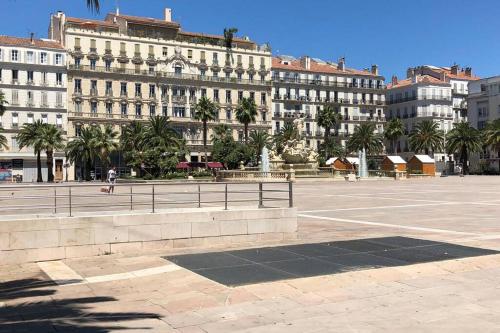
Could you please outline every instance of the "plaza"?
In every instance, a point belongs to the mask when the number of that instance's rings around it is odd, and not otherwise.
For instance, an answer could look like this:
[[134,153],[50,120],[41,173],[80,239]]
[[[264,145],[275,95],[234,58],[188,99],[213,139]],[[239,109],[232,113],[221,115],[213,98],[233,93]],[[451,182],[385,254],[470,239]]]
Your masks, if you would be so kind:
[[[500,182],[499,177],[469,176],[384,181],[334,182],[327,179],[313,180],[298,180],[293,187],[293,202],[298,211],[298,231],[295,238],[256,237],[237,244],[230,244],[225,241],[193,243],[183,247],[167,246],[163,248],[132,250],[125,253],[33,263],[0,266],[0,332],[72,332],[117,332],[121,331],[178,332],[425,332],[497,332],[500,327],[498,316],[500,257],[495,250],[500,250],[500,200],[497,195]],[[317,266],[301,267],[291,276],[237,284],[219,283],[176,259],[186,255],[211,255],[212,259],[229,251],[244,256],[240,250],[247,249],[250,254],[282,251],[286,245],[289,253],[296,253],[299,244],[328,244],[345,249],[360,245],[358,258],[373,258],[357,266],[344,262],[336,272],[325,274]],[[390,264],[381,264],[380,257],[385,255],[380,247],[388,242],[409,242],[406,254]],[[222,260],[203,261],[208,269],[220,268],[236,274],[243,266]],[[106,195],[99,199],[99,206],[112,206],[120,197]],[[306,259],[298,254],[295,258],[279,259],[285,272],[291,268],[287,263]],[[447,251],[429,255],[428,244],[436,244]],[[335,253],[338,263],[350,253]],[[301,251],[313,249],[316,245],[302,245]],[[264,264],[271,267],[276,262],[269,258]],[[18,191],[30,191],[30,186],[20,187]],[[341,241],[358,240],[352,244]],[[237,190],[243,185],[233,185]]]

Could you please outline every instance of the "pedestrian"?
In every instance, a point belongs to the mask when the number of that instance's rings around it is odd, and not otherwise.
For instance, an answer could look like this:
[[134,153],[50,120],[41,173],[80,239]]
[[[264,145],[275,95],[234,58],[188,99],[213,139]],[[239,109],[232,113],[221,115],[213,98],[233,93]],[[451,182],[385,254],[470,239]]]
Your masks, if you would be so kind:
[[108,184],[109,182],[108,194],[114,193],[114,185],[116,181],[116,167],[113,166],[108,172]]

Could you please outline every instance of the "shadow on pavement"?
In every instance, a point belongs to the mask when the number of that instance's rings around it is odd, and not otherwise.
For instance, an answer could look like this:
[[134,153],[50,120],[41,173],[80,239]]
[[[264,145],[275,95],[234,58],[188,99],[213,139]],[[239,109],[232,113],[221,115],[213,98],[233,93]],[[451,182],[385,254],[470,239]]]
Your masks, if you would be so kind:
[[148,330],[150,327],[139,327],[135,326],[132,328],[120,325],[119,321],[128,321],[147,319],[156,319],[160,317],[158,314],[141,312],[95,312],[91,310],[93,304],[105,302],[113,302],[117,300],[112,297],[93,297],[71,298],[59,300],[53,299],[49,296],[57,294],[56,286],[53,282],[36,278],[4,282],[0,282],[0,333],[7,332],[83,332],[102,333],[128,329],[139,330]]

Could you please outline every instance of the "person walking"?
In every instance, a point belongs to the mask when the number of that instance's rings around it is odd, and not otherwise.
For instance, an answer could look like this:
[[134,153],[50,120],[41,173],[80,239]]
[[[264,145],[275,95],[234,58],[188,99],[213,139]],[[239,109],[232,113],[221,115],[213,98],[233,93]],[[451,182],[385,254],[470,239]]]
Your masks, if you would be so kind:
[[108,172],[108,184],[109,182],[108,194],[114,193],[114,187],[116,180],[116,167],[113,166]]

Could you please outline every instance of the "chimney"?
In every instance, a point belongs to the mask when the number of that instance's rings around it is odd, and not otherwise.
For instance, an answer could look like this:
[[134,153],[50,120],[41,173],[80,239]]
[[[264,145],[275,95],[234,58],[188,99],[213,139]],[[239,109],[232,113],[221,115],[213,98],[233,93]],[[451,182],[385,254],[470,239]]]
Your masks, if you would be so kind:
[[472,68],[470,67],[466,67],[465,70],[465,75],[469,77],[473,76],[472,75]]
[[[440,73],[440,80],[442,81],[446,81],[446,71],[445,73],[444,71]],[[452,68],[452,75],[453,73],[453,66]],[[458,70],[456,73],[458,74]]]
[[371,66],[371,73],[375,75],[379,75],[378,67],[379,66],[375,64]]
[[418,83],[418,77],[414,72],[413,70],[411,77],[411,80],[412,84]]
[[415,74],[415,69],[410,67],[410,68],[407,69],[407,78],[410,78],[414,76]]
[[309,70],[310,70],[310,68],[311,58],[308,56],[303,56],[301,59],[301,65],[304,69]]
[[393,75],[392,78],[392,84],[393,86],[398,84],[398,80],[397,76]]
[[458,74],[459,66],[455,64],[452,66],[451,67],[451,74],[457,75]]
[[346,70],[345,69],[345,57],[341,57],[338,61],[338,69],[342,71]]
[[164,11],[164,18],[166,22],[171,22],[172,20],[172,10],[169,8],[165,8]]
[[30,42],[33,46],[34,44],[34,35],[33,31],[30,35]]

